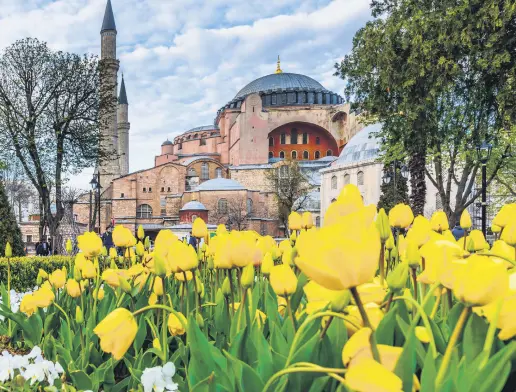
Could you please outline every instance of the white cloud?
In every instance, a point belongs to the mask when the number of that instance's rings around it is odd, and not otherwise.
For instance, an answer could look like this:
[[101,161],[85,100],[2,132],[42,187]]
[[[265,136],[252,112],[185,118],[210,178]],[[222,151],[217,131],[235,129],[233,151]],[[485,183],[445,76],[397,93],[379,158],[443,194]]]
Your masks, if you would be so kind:
[[[342,94],[343,81],[333,76],[333,64],[349,51],[354,33],[369,17],[368,0],[277,0],[273,2],[229,0],[112,0],[118,32],[118,54],[125,77],[129,103],[131,130],[131,171],[152,166],[163,140],[170,139],[191,127],[212,123],[217,110],[233,97],[246,83],[275,70],[276,55],[281,54],[283,71],[306,74],[321,82],[325,87]],[[86,52],[100,54],[100,30],[106,0],[0,0],[0,49],[23,37],[31,36],[48,42],[52,48],[82,53]],[[74,185],[86,186],[91,174],[86,170],[87,176],[74,178]]]

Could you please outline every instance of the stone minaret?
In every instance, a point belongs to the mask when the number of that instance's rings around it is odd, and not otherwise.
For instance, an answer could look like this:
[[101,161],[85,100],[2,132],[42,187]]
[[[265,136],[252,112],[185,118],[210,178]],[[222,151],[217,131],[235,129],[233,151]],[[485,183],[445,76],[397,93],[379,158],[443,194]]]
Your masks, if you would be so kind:
[[100,180],[103,191],[108,187],[113,179],[120,177],[121,173],[119,164],[117,118],[117,76],[119,68],[119,62],[116,57],[116,38],[117,32],[111,2],[111,0],[108,0],[104,16],[101,32],[101,52],[100,71],[101,75],[100,84],[101,105],[100,116],[101,142],[101,148],[106,156],[103,156],[100,161]]
[[129,134],[130,124],[128,120],[128,103],[126,91],[124,78],[122,73],[122,79],[119,97],[118,100],[118,116],[117,120],[118,132],[118,148],[120,171],[121,175],[125,175],[129,173]]

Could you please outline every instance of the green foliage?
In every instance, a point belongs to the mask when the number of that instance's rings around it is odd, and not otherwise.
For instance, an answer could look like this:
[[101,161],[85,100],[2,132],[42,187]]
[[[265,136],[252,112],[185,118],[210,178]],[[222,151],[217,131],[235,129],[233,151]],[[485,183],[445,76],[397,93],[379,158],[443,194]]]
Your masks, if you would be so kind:
[[403,203],[408,204],[409,202],[408,192],[407,179],[402,176],[400,169],[396,169],[396,181],[394,181],[394,170],[391,164],[386,164],[383,169],[384,173],[389,173],[391,176],[391,181],[388,183],[382,183],[381,188],[381,195],[378,204],[378,208],[384,208],[387,214],[397,203]]
[[24,245],[22,240],[21,233],[14,214],[8,201],[4,186],[2,181],[0,181],[0,256],[4,256],[6,242],[10,242],[12,248],[13,256],[20,256],[24,255]]

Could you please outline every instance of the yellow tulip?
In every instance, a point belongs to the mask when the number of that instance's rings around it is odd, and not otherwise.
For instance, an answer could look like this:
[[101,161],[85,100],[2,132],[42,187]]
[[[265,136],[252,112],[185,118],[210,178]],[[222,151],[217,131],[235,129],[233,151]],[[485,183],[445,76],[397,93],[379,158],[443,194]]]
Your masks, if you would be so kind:
[[516,213],[512,221],[505,226],[503,231],[501,235],[501,239],[509,245],[515,247],[516,247]]
[[198,217],[194,220],[192,227],[192,234],[194,237],[201,238],[206,238],[208,235],[208,231],[207,226],[203,219]]
[[358,364],[350,369],[346,374],[345,378],[349,387],[354,391],[363,392],[402,392],[402,381],[399,377],[382,365],[372,359],[365,359]]
[[82,278],[85,279],[92,279],[96,277],[96,270],[92,261],[88,260],[84,263],[82,270]]
[[217,236],[218,236],[222,235],[227,234],[227,229],[225,225],[223,224],[219,224],[217,227],[216,232]]
[[443,231],[448,230],[449,230],[449,225],[447,216],[444,211],[440,210],[439,210],[435,212],[434,212],[430,220],[431,227],[434,231],[442,233]]
[[489,253],[490,253],[492,260],[496,262],[504,263],[507,268],[511,268],[513,264],[516,260],[515,259],[515,252],[513,247],[509,245],[505,242],[501,240],[494,241],[494,243]]
[[127,293],[127,294],[131,292],[131,286],[130,284],[123,276],[119,275],[118,274],[119,286],[123,292]]
[[169,331],[172,336],[179,336],[183,335],[186,331],[187,321],[183,314],[179,312],[178,311],[177,315],[172,313],[169,315],[167,324],[168,326]]
[[[341,218],[345,216],[358,211],[364,207],[363,200],[359,190],[354,184],[347,184],[342,190],[337,198],[337,200],[330,205],[327,210],[324,217],[324,226],[330,226],[336,223]],[[375,214],[376,216],[376,207],[374,209]]]
[[377,227],[382,243],[385,243],[389,238],[392,234],[392,232],[390,226],[389,219],[383,208],[381,208],[378,213],[378,214],[376,218],[376,223]]
[[297,285],[297,278],[293,271],[288,265],[283,264],[272,267],[269,278],[270,283],[275,293],[279,296],[287,296],[291,295],[296,291]]
[[430,223],[424,216],[418,215],[414,220],[412,227],[408,230],[406,238],[409,242],[411,241],[416,243],[418,247],[420,247],[430,240],[431,236],[431,232],[432,232]]
[[491,224],[501,227],[502,229],[506,227],[510,222],[514,222],[516,219],[516,202],[511,204],[505,204],[499,211],[496,215]]
[[101,287],[97,290],[96,288],[93,293],[93,297],[100,301],[104,298],[105,294],[105,292],[103,288]]
[[179,281],[184,282],[185,281],[185,277],[184,274],[186,274],[186,280],[188,281],[192,280],[193,276],[193,275],[191,271],[188,271],[184,272],[179,272],[175,274],[175,279]]
[[50,284],[55,288],[58,289],[63,288],[66,282],[66,272],[63,270],[55,270],[49,277]]
[[154,281],[153,288],[153,292],[158,296],[162,296],[164,291],[163,288],[163,280],[158,276],[156,276]]
[[383,303],[384,300],[387,293],[386,289],[380,285],[376,283],[365,283],[357,287],[357,290],[363,303],[375,303],[379,305]]
[[[379,324],[385,315],[377,303],[368,303],[364,305],[366,313],[373,328],[376,329]],[[358,308],[358,307],[353,305],[347,307],[346,310],[349,315],[351,320],[356,324],[361,327],[365,325],[364,324]],[[351,326],[351,324],[345,322],[346,326]]]
[[302,215],[302,225],[301,225],[303,229],[309,229],[313,227],[313,218],[311,212],[307,211],[304,211]]
[[[469,253],[470,252],[480,251],[489,248],[489,245],[485,239],[484,235],[483,235],[482,231],[478,230],[472,230],[466,238],[466,242]],[[462,238],[458,240],[459,245],[464,245],[464,239]]]
[[501,227],[496,225],[497,224],[492,224],[491,227],[491,231],[496,234],[496,233],[500,233],[501,229]]
[[67,283],[66,284],[66,288],[68,295],[72,297],[72,298],[76,298],[81,296],[81,288],[79,284],[76,280],[72,279],[68,279]]
[[142,274],[145,270],[142,264],[136,264],[132,266],[127,270],[127,274],[132,277],[138,276],[138,275]]
[[36,304],[34,303],[33,298],[33,294],[27,294],[23,296],[23,297],[20,304],[20,311],[24,313],[28,316],[30,317],[38,308]]
[[145,249],[143,244],[141,241],[137,243],[136,248],[136,254],[141,257],[144,255],[145,251]]
[[472,224],[471,216],[470,216],[469,212],[465,209],[464,209],[461,215],[460,219],[460,223],[459,223],[462,228],[467,230],[467,229],[471,228]]
[[406,228],[410,226],[414,220],[414,216],[410,206],[400,203],[395,206],[389,211],[389,219],[390,225],[396,228]]
[[148,305],[152,306],[156,304],[158,301],[158,297],[156,293],[154,292],[152,292],[149,297],[148,301]]
[[76,306],[75,319],[75,320],[78,324],[82,324],[84,321],[84,316],[82,310],[79,306]]
[[442,239],[442,236],[438,236],[421,247],[420,252],[421,256],[425,258],[426,266],[424,272],[418,276],[418,281],[428,284],[433,284],[437,282],[442,283],[446,287],[450,288],[453,282],[452,270],[454,266],[453,266],[452,262],[462,257],[464,253],[463,249],[454,240],[453,242]]
[[407,262],[401,262],[395,267],[393,271],[389,273],[386,280],[389,288],[394,291],[403,289],[406,285],[409,274],[409,266]]
[[463,267],[454,271],[454,279],[453,288],[455,296],[461,301],[469,305],[478,306],[486,305],[506,295],[509,288],[509,279],[504,265],[493,261],[487,256],[473,255],[466,260]]
[[138,328],[137,323],[132,313],[128,310],[124,308],[117,308],[105,317],[93,330],[95,334],[99,337],[101,349],[105,352],[112,354],[114,359],[118,360],[122,359],[125,354],[134,341]]
[[254,281],[254,267],[252,264],[248,264],[247,266],[243,268],[241,278],[241,285],[243,289],[247,289],[247,288],[251,287]]
[[429,343],[430,341],[430,335],[427,330],[426,327],[420,326],[416,326],[415,330],[415,334],[418,339],[423,343]]
[[116,271],[112,269],[106,269],[102,274],[102,279],[110,286],[115,288],[119,286],[119,282],[118,275]]
[[113,243],[114,241],[115,246],[120,247],[129,247],[135,245],[136,241],[131,231],[127,228],[121,225],[117,225],[114,229],[112,233]]
[[113,247],[109,249],[109,257],[113,259],[119,258],[118,257],[118,256],[116,248],[113,248]]
[[499,300],[503,303],[499,304],[497,300],[483,307],[473,308],[473,311],[482,316],[486,317],[489,322],[493,322],[497,311],[497,307],[501,305],[500,311],[498,316],[497,327],[500,331],[498,335],[499,339],[506,340],[513,338],[516,334],[516,293],[512,292],[510,296]]
[[39,269],[37,277],[37,284],[40,285],[44,280],[48,279],[48,273],[45,271],[41,269]]
[[302,227],[302,219],[300,214],[294,211],[292,212],[291,212],[288,218],[288,222],[289,230],[293,231],[294,230],[300,230]]
[[189,271],[198,267],[199,261],[195,250],[192,246],[188,245],[183,247],[181,252],[177,260],[176,264],[179,271]]
[[333,301],[337,301],[344,294],[348,294],[347,303],[345,300],[342,309],[349,303],[349,290],[336,291],[327,289],[313,281],[309,281],[303,288],[304,291],[307,298],[306,312],[309,314],[313,313],[324,308]]
[[66,242],[65,249],[68,255],[72,254],[73,250],[73,245],[71,239],[68,239]]
[[282,263],[287,265],[292,266],[294,265],[293,254],[294,256],[293,248],[286,248],[283,253],[282,256]]
[[140,224],[138,227],[137,232],[137,236],[140,241],[142,241],[144,239],[145,235],[145,233],[142,225]]
[[407,241],[407,246],[404,258],[411,268],[417,268],[421,263],[421,256],[418,248],[418,244],[416,242],[412,241]]
[[51,305],[55,299],[55,296],[52,290],[49,289],[44,287],[42,287],[33,293],[32,301],[34,305],[35,305],[39,308],[45,308]]
[[274,262],[270,253],[268,252],[267,252],[264,257],[261,266],[261,271],[263,275],[268,276],[270,273],[271,269],[274,265]]
[[85,233],[77,237],[78,245],[79,249],[83,252],[86,257],[89,258],[95,257],[99,255],[102,249],[102,241],[100,237],[96,233],[92,232],[85,232]]

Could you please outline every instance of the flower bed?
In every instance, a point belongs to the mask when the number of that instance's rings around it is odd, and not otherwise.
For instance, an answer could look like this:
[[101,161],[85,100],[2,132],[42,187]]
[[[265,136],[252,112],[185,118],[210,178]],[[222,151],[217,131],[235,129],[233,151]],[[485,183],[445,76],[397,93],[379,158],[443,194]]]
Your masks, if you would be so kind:
[[[429,220],[413,216],[410,207],[399,205],[387,215],[373,206],[364,206],[357,188],[349,184],[327,211],[324,228],[313,228],[310,214],[292,214],[288,223],[293,236],[277,245],[272,238],[248,231],[227,233],[224,226],[220,226],[215,237],[208,239],[206,225],[199,219],[194,222],[193,235],[207,240],[198,252],[166,230],[159,233],[152,253],[140,227],[137,240],[128,229],[119,226],[112,232],[115,244],[134,250],[121,260],[102,249],[100,238],[91,232],[79,237],[80,254],[70,263],[52,272],[44,266],[39,273],[40,287],[22,298],[18,311],[0,304],[0,333],[9,336],[14,347],[29,349],[41,346],[41,356],[58,371],[59,378],[36,380],[33,385],[72,385],[79,390],[208,391],[500,391],[515,380],[510,361],[516,356],[515,280],[516,204],[504,206],[495,219],[501,239],[489,246],[480,232],[472,230],[467,237],[456,241],[449,231],[447,219],[440,211]],[[30,386],[32,379],[24,370],[2,378],[3,387],[10,388],[16,383]],[[461,223],[468,230],[471,225],[466,212]],[[11,303],[5,289],[1,290],[4,304]]]

